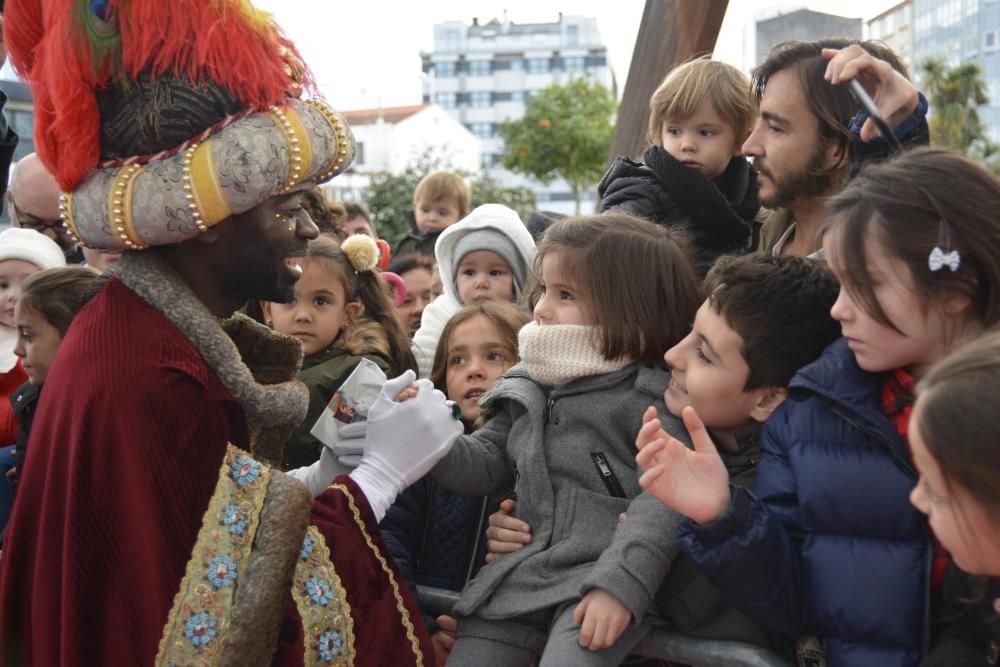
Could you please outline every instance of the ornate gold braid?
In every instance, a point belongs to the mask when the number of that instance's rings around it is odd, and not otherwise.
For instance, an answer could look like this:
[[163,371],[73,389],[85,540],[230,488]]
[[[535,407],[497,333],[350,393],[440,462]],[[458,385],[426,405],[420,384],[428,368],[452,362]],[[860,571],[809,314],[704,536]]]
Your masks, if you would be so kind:
[[397,609],[401,616],[402,622],[416,659],[417,667],[423,667],[423,655],[412,623],[405,605],[397,582],[387,562],[374,543],[366,529],[359,510],[349,489],[344,484],[333,484],[330,488],[337,489],[345,495],[352,511],[356,524],[362,533],[368,546],[379,562],[383,570],[388,577],[393,589],[393,593],[396,600]]

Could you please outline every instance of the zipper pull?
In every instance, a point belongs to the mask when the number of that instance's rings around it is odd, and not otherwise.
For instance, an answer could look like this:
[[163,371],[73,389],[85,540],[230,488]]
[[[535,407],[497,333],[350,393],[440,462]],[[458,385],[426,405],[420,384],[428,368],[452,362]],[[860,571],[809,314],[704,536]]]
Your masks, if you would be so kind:
[[603,452],[591,452],[591,458],[609,493],[612,497],[623,498],[627,498],[623,488],[614,473],[611,469],[607,459]]
[[548,425],[550,422],[551,413],[554,405],[555,399],[549,398],[546,403],[543,414],[543,418],[544,424]]

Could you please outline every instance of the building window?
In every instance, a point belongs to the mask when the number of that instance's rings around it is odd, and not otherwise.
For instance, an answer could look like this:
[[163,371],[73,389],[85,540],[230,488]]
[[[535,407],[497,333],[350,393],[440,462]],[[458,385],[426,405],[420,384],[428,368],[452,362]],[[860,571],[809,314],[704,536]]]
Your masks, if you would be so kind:
[[570,25],[566,27],[566,40],[568,46],[577,46],[579,43],[579,26],[575,25]]
[[454,62],[442,62],[440,63],[436,63],[434,67],[435,76],[443,78],[456,76],[456,66]]
[[542,74],[550,72],[550,58],[529,58],[527,61],[527,70],[529,74]]
[[563,60],[565,72],[579,73],[584,71],[586,62],[584,57],[567,57]]
[[452,29],[446,31],[445,36],[445,48],[451,50],[458,50],[460,47],[460,35],[458,30]]
[[457,105],[457,97],[455,92],[437,92],[435,95],[435,101],[444,108],[455,108]]
[[511,101],[516,102],[524,102],[526,98],[525,91],[513,91],[511,94]]
[[489,76],[491,73],[491,63],[487,60],[473,60],[468,62],[468,72],[470,76]]
[[474,91],[470,93],[470,104],[474,107],[488,107],[492,104],[491,93],[488,91]]
[[488,138],[492,137],[492,123],[472,123],[469,127],[470,131],[476,136],[480,138]]
[[988,31],[984,33],[983,40],[983,45],[984,51],[989,52],[996,50],[997,46],[997,31]]
[[510,67],[511,71],[523,71],[524,64],[522,59],[514,59],[510,61]]
[[364,142],[360,141],[357,141],[356,144],[354,166],[362,166],[365,162]]

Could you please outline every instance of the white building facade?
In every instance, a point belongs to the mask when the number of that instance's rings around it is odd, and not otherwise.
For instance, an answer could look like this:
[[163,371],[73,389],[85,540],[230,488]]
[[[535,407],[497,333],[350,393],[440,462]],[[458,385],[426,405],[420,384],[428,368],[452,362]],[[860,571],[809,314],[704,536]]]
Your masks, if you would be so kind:
[[[434,49],[421,55],[424,75],[424,103],[436,102],[482,141],[482,167],[507,186],[527,186],[535,192],[539,209],[568,213],[574,212],[575,202],[569,185],[561,180],[544,186],[531,179],[504,170],[499,164],[503,148],[498,129],[502,122],[523,116],[526,102],[533,94],[554,83],[563,84],[573,78],[587,75],[606,86],[617,97],[616,83],[594,18],[560,15],[555,23],[514,24],[505,17],[482,24],[475,18],[470,25],[458,20],[434,25]],[[586,193],[581,206],[584,213],[594,210],[594,195]]]
[[359,110],[342,112],[353,132],[357,145],[356,159],[349,169],[325,186],[331,199],[343,201],[358,201],[362,199],[362,192],[368,185],[372,174],[380,172],[399,174],[426,154],[439,160],[443,168],[477,173],[481,170],[482,141],[438,104],[423,104],[414,106]]
[[918,73],[914,71],[914,60],[913,0],[905,0],[868,21],[868,39],[883,41],[903,60],[912,78]]

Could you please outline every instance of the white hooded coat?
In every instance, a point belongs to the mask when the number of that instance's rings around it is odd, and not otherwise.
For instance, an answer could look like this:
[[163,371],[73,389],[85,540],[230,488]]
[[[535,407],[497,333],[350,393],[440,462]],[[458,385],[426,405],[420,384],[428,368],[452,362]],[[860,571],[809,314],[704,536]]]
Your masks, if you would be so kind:
[[486,229],[496,230],[510,239],[521,256],[528,273],[532,270],[536,249],[534,240],[516,212],[505,206],[497,204],[485,204],[476,208],[467,216],[441,233],[435,245],[435,255],[438,265],[444,292],[423,310],[420,328],[413,338],[412,350],[418,364],[420,377],[428,377],[431,371],[438,342],[444,327],[450,319],[463,305],[457,292],[453,270],[455,246],[462,237],[472,231]]

